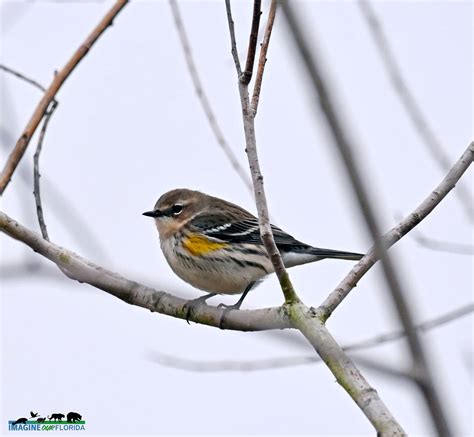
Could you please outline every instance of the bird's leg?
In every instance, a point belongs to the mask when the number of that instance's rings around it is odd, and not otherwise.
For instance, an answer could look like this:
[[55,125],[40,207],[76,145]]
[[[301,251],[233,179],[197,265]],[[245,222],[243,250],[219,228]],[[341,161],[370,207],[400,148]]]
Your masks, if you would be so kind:
[[184,305],[182,309],[186,311],[186,320],[188,324],[190,324],[189,319],[190,316],[192,311],[197,307],[202,304],[203,304],[207,305],[206,300],[216,295],[218,293],[209,293],[205,295],[195,299],[187,301]]
[[245,290],[242,295],[236,303],[232,305],[227,305],[222,303],[218,305],[218,308],[224,308],[224,311],[220,319],[219,325],[220,329],[223,329],[223,323],[225,319],[226,314],[232,310],[239,310],[244,300],[248,293],[253,287],[255,284],[255,282],[253,282],[249,284]]

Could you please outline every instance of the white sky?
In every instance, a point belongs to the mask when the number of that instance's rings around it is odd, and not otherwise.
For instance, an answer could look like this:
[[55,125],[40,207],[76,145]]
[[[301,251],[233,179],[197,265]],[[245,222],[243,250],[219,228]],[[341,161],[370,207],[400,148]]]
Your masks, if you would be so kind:
[[[374,434],[369,423],[324,365],[311,365],[263,372],[195,373],[163,367],[147,359],[150,350],[197,360],[244,360],[312,354],[310,349],[276,339],[267,333],[237,333],[194,325],[132,307],[92,287],[61,279],[61,274],[41,261],[50,278],[29,274],[1,281],[1,430],[6,432],[8,420],[24,416],[32,409],[41,413],[79,411],[87,421],[87,434],[247,434]],[[193,89],[167,2],[149,0],[130,3],[57,94],[60,103],[48,130],[41,158],[44,209],[52,241],[135,280],[185,296],[201,295],[172,274],[160,251],[153,221],[142,216],[163,192],[176,187],[190,187],[228,199],[255,212],[253,201],[216,144]],[[281,15],[277,17],[271,42],[257,121],[257,138],[270,209],[280,226],[308,244],[345,250],[364,251],[371,245],[336,152],[332,148],[322,117],[315,124],[314,105]],[[436,185],[443,176],[420,141],[391,86],[356,2],[303,2],[299,5],[313,36],[317,38],[340,103],[376,196],[385,230],[394,225],[394,213],[409,213]],[[472,4],[468,2],[377,2],[376,7],[407,80],[453,162],[472,140]],[[62,67],[112,2],[2,1],[0,61],[48,85],[54,70]],[[198,67],[221,126],[243,165],[246,161],[239,101],[223,2],[180,2]],[[392,249],[418,322],[472,301],[472,258],[425,250],[408,237]],[[473,435],[472,317],[467,317],[423,336],[445,405],[458,435]],[[398,327],[378,266],[366,276],[329,321],[329,328],[341,345]],[[362,370],[409,435],[428,434],[432,431],[418,392],[411,384]],[[40,97],[39,91],[1,72],[1,129],[17,139]],[[318,305],[352,267],[350,262],[327,261],[290,270],[297,290],[307,304]],[[472,228],[452,194],[418,229],[430,237],[472,244]],[[2,199],[2,211],[37,231],[32,191],[16,175]],[[59,190],[87,223],[108,255],[102,256],[88,239],[57,216],[53,190]],[[244,305],[247,309],[280,305],[283,298],[273,277],[250,294]],[[247,2],[232,2],[240,52],[245,53],[252,9]],[[40,258],[1,234],[1,266]],[[405,347],[400,342],[366,353],[371,358],[402,367],[408,363]],[[19,168],[32,168],[34,140]],[[213,298],[214,303],[235,301],[235,297]],[[464,181],[472,188],[472,170]],[[264,2],[262,26],[269,10]]]

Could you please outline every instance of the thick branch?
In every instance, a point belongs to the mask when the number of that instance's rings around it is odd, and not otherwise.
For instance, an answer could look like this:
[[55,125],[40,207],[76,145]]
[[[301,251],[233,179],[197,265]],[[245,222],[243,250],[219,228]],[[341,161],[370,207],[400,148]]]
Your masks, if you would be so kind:
[[308,310],[301,304],[290,305],[290,319],[294,327],[300,330],[335,376],[337,381],[352,398],[367,417],[377,431],[378,435],[389,436],[402,436],[406,434],[379,397],[377,391],[369,385],[359,370],[334,339],[322,321],[319,315]]
[[0,176],[0,195],[2,195],[8,184],[17,166],[24,154],[31,139],[47,110],[50,104],[63,84],[94,44],[104,32],[112,23],[114,19],[123,8],[127,4],[128,0],[118,0],[115,4],[76,51],[67,63],[56,75],[37,106],[23,132],[17,142],[8,159]]
[[[428,195],[413,212],[388,232],[381,237],[380,241],[382,246],[387,249],[393,245],[409,232],[431,213],[454,187],[459,180],[472,163],[474,158],[474,142],[472,142],[461,156],[438,186]],[[327,319],[337,307],[355,286],[362,277],[380,258],[373,246],[362,259],[357,263],[343,280],[321,305],[320,308],[326,315]]]
[[[68,276],[82,283],[87,283],[108,293],[130,304],[138,306],[160,313],[177,318],[186,319],[187,312],[183,307],[187,301],[174,296],[163,291],[158,291],[136,282],[132,281],[92,263],[70,251],[45,240],[39,235],[23,226],[2,212],[0,212],[0,230],[11,237],[24,243],[40,254],[52,261],[61,269],[68,272]],[[287,316],[281,307],[255,310],[243,310],[229,312],[223,321],[223,329],[246,331],[256,331],[274,329],[283,329],[291,327]],[[190,314],[189,319],[195,322],[219,328],[224,310],[220,308],[205,305],[201,305]]]

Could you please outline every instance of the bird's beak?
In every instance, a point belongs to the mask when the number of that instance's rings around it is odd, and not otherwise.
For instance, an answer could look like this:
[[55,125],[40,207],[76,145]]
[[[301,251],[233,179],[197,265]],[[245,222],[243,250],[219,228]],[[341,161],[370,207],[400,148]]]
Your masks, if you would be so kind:
[[155,218],[163,216],[160,210],[155,210],[153,211],[144,212],[143,215],[146,216]]

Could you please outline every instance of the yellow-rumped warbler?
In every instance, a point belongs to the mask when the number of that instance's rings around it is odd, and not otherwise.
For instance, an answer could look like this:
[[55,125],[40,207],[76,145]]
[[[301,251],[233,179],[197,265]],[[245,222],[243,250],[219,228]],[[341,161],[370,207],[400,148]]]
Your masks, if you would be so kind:
[[[272,264],[261,240],[258,219],[243,208],[221,199],[188,189],[176,189],[163,194],[157,201],[153,210],[142,214],[154,218],[160,237],[160,245],[166,259],[172,269],[181,279],[195,287],[210,293],[195,300],[202,302],[217,294],[243,294],[237,303],[226,308],[238,309],[249,291],[266,276],[274,271]],[[272,225],[274,238],[286,267],[291,267],[328,258],[359,260],[363,254],[312,247],[297,240],[279,228]]]

